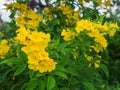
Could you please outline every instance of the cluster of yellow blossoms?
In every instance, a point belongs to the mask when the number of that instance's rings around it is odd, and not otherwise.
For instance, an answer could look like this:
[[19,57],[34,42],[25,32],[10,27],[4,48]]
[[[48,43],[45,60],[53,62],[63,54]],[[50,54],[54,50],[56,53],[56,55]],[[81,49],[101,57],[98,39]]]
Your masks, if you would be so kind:
[[87,66],[91,67],[92,65],[93,64],[95,68],[98,68],[100,64],[100,60],[102,57],[101,56],[97,56],[97,60],[94,61],[94,62],[91,60],[96,59],[92,56],[89,56],[85,54],[84,55],[89,63],[89,65]]
[[[101,51],[101,47],[105,48],[104,49],[106,48],[108,44],[106,39],[105,36],[106,35],[108,34],[110,36],[114,36],[116,29],[118,29],[119,28],[117,24],[111,23],[112,24],[108,23],[104,23],[104,24],[92,22],[91,21],[82,19],[83,20],[78,21],[76,25],[75,31],[73,31],[69,29],[70,30],[66,29],[68,30],[63,29],[61,33],[61,36],[63,36],[63,38],[65,41],[69,41],[69,40],[73,39],[73,38],[78,36],[82,34],[80,33],[85,31],[85,33],[88,37],[92,38],[95,43],[93,43],[93,44],[89,46],[89,51],[92,52],[93,50],[97,53],[99,53]],[[96,69],[97,67],[98,69],[100,62],[100,60],[101,56],[99,56],[98,58],[97,56],[98,60],[95,60],[94,65]],[[94,58],[97,58],[93,56],[89,56],[85,55],[86,58],[90,64],[88,65],[91,66],[91,60],[94,60]],[[75,58],[77,57],[73,55]]]
[[[79,10],[75,11],[70,5],[66,4],[66,1],[64,0],[59,1],[61,2],[59,6],[57,7],[53,7],[52,9],[47,7],[47,8],[44,9],[44,13],[45,12],[48,19],[48,20],[52,20],[54,16],[55,17],[57,16],[53,14],[54,12],[57,13],[59,18],[62,17],[60,18],[64,18],[61,16],[66,16],[65,24],[66,23],[68,25],[75,23],[72,21],[77,21],[79,19],[80,15],[80,11]],[[58,23],[59,25],[59,20]]]
[[4,39],[0,41],[0,59],[4,59],[6,54],[7,54],[8,50],[9,52],[10,46],[8,45],[8,41],[5,39]]
[[80,33],[82,31],[87,31],[88,33],[86,34],[90,35],[88,36],[94,38],[94,41],[100,44],[100,46],[102,46],[104,48],[108,47],[107,46],[107,41],[104,36],[104,35],[109,34],[110,36],[114,36],[115,32],[115,30],[119,28],[117,24],[113,24],[112,22],[109,26],[107,23],[104,23],[103,25],[100,23],[90,22],[92,21],[86,20],[81,20],[77,22],[76,29],[75,29],[77,33]]
[[11,8],[9,9],[13,8],[17,10],[18,11],[17,14],[18,15],[15,19],[17,26],[21,27],[19,26],[21,26],[33,29],[36,29],[39,25],[39,24],[42,20],[43,16],[40,14],[35,13],[33,10],[27,7],[27,4],[14,3],[6,5],[8,9]]
[[42,32],[38,32],[37,30],[37,26],[38,28],[39,24],[42,20],[42,18],[43,18],[41,14],[38,14],[31,9],[27,7],[27,4],[18,3],[14,3],[12,4],[6,5],[8,9],[10,8],[11,10],[11,8],[16,10],[17,11],[16,14],[18,15],[15,19],[15,21],[17,25],[19,28],[16,32],[17,34],[15,38],[14,37],[15,42],[17,42],[19,44],[23,45],[21,49],[21,50],[27,54],[28,58],[28,66],[29,68],[35,70],[33,71],[37,71],[37,70],[42,73],[45,72],[50,72],[55,69],[56,64],[57,64],[54,60],[49,57],[49,54],[46,50],[47,46],[50,41],[50,34],[46,34]]
[[50,34],[46,34],[42,32],[32,31],[30,31],[30,30],[23,27],[20,27],[17,31],[17,36],[15,38],[16,41],[21,44],[24,45],[21,49],[23,51],[28,55],[28,66],[29,68],[34,70],[37,71],[37,70],[41,72],[41,73],[49,71],[47,72],[50,72],[55,69],[56,62],[54,62],[54,60],[50,58],[49,57],[48,51],[47,53],[46,50],[45,50],[48,44],[49,41],[50,43]]
[[[98,44],[104,48],[108,47],[107,46],[107,41],[104,36],[106,34],[110,34],[108,35],[113,36],[115,34],[115,30],[120,27],[117,26],[117,24],[110,23],[112,24],[108,25],[107,24],[106,22],[103,26],[101,23],[90,22],[92,21],[81,19],[83,20],[78,21],[75,29],[76,33],[75,35],[75,32],[69,31],[69,35],[68,36],[68,31],[63,30],[61,34],[63,37],[64,35],[64,38],[66,41],[71,39],[73,36],[78,36],[76,35],[81,33],[79,32],[86,31],[87,31],[88,36],[94,38],[94,41],[98,43],[100,43]],[[96,47],[98,47],[97,45]]]
[[75,37],[76,35],[77,37],[77,34],[73,32],[72,31],[67,29],[66,31],[64,28],[61,34],[61,36],[65,36],[63,37],[65,41],[71,40],[70,39]]

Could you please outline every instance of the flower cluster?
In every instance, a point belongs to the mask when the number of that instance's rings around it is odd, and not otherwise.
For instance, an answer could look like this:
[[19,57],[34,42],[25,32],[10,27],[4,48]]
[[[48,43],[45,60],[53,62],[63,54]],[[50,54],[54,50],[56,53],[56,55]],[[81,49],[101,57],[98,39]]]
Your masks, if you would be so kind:
[[[93,64],[95,68],[98,68],[100,65],[101,60],[99,60],[103,57],[101,56],[99,56],[95,57],[84,54],[84,55],[87,60],[89,64],[88,65],[90,68]],[[93,60],[94,60],[94,61],[93,62]]]
[[[76,21],[79,19],[80,15],[80,11],[78,10],[75,11],[73,7],[70,7],[72,6],[65,3],[68,3],[64,0],[61,0],[60,3],[61,4],[57,7],[53,7],[52,10],[50,7],[44,8],[44,11],[46,15],[46,21],[50,21],[51,20],[55,17],[61,18],[64,22],[64,20],[65,19],[65,25],[70,26],[68,25],[73,25],[75,22]],[[58,24],[60,24],[60,21],[62,20],[58,20]],[[63,18],[64,15],[65,18],[64,19]]]
[[14,3],[12,4],[7,5],[8,10],[9,8],[13,8],[18,11],[17,14],[18,15],[15,19],[17,26],[20,26],[18,27],[22,26],[33,29],[35,29],[40,25],[38,24],[42,21],[42,17],[43,18],[41,14],[38,14],[36,13],[31,9],[27,7],[27,4]]
[[64,40],[68,41],[69,40],[72,38],[74,38],[77,34],[73,32],[72,31],[67,29],[66,31],[64,28],[61,34],[61,36],[64,36]]
[[[89,66],[91,66],[93,64],[95,68],[98,68],[100,63],[100,58],[101,60],[102,56],[98,57],[101,50],[106,48],[108,44],[106,39],[105,37],[106,35],[113,36],[114,36],[116,29],[118,29],[119,28],[117,24],[111,23],[107,23],[105,22],[104,24],[92,22],[91,21],[82,19],[83,20],[81,20],[76,23],[75,31],[71,30],[70,29],[66,31],[64,29],[61,33],[61,36],[63,36],[63,38],[65,41],[74,40],[74,37],[77,37],[83,35],[83,32],[85,36],[86,34],[86,37],[84,38],[90,37],[88,38],[92,40],[90,41],[94,43],[89,43],[89,45],[85,48],[89,48],[88,52],[86,53],[90,52],[91,53],[95,52],[96,54],[92,56],[86,55],[85,56],[86,60],[89,62]],[[76,55],[78,56],[76,53],[74,56],[73,54],[73,58],[77,58]],[[81,37],[80,37],[81,39],[83,38]]]
[[5,39],[4,39],[0,41],[0,59],[4,59],[6,54],[7,54],[8,50],[9,52],[10,46],[8,45],[8,41]]
[[50,41],[50,34],[46,34],[43,32],[38,32],[37,29],[39,25],[40,22],[42,21],[43,17],[42,15],[37,13],[32,10],[33,9],[28,8],[27,4],[17,3],[14,3],[6,5],[8,10],[10,9],[11,10],[15,11],[15,12],[17,15],[14,20],[15,20],[17,27],[18,25],[18,30],[16,30],[17,35],[16,36],[15,38],[14,36],[14,42],[19,44],[22,45],[21,50],[27,54],[28,60],[28,65],[29,69],[33,69],[34,71],[38,71],[37,70],[42,73],[45,72],[50,72],[55,69],[56,64],[57,64],[54,60],[49,57],[49,53],[46,50],[47,46]]
[[[98,44],[104,48],[108,47],[107,46],[107,41],[104,36],[104,35],[109,34],[109,36],[114,36],[115,32],[115,30],[119,28],[117,25],[118,24],[112,24],[114,23],[108,24],[106,23],[102,25],[103,24],[99,23],[91,22],[92,21],[81,19],[83,20],[78,21],[76,25],[75,31],[76,31],[77,34],[79,34],[83,31],[87,31],[87,35],[90,37],[94,38],[94,41],[98,43]],[[63,35],[65,40],[66,40],[65,37],[68,37],[68,33],[65,33],[64,29],[62,32],[62,37]],[[70,31],[68,31],[72,33],[69,34],[69,39],[70,41],[70,37],[73,36],[73,35],[75,32]]]
[[22,11],[26,11],[27,9],[27,4],[16,3],[12,3],[10,4],[6,4],[7,9],[13,9],[20,10],[22,13]]
[[15,32],[17,32],[17,36],[15,38],[16,41],[21,44],[24,45],[21,49],[23,51],[28,55],[28,66],[29,68],[34,70],[37,71],[37,70],[41,72],[41,73],[49,71],[47,72],[50,72],[55,69],[56,62],[54,62],[54,60],[50,58],[49,57],[48,51],[47,53],[46,50],[45,50],[48,44],[49,41],[50,43],[50,34],[46,34],[42,32],[32,31],[30,31],[30,30],[23,27],[21,27]]
[[115,30],[119,28],[117,25],[118,24],[112,24],[114,23],[109,24],[105,23],[103,25],[100,23],[90,22],[92,21],[86,20],[81,20],[77,22],[76,28],[76,32],[79,33],[82,31],[87,31],[87,33],[89,36],[90,37],[94,38],[94,41],[98,43],[100,43],[98,44],[104,48],[108,47],[107,46],[107,41],[104,36],[104,35],[109,34],[110,36],[114,36],[115,32]]

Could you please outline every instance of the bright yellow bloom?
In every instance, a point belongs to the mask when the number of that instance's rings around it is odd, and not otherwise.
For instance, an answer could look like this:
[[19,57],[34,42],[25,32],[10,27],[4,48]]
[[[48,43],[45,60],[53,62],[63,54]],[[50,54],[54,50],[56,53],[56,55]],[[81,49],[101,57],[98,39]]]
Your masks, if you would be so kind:
[[70,30],[67,30],[67,31],[63,29],[62,33],[61,31],[61,36],[64,36],[64,40],[66,41],[71,40],[74,36],[78,35],[76,34]]
[[90,34],[89,32],[88,35],[91,37],[101,37],[102,35],[99,31],[95,29],[96,30],[91,30]]
[[81,20],[77,22],[76,28],[75,28],[77,33],[81,33],[79,32],[86,30],[91,31],[89,30],[94,30],[94,24],[93,26],[94,23],[88,20]]
[[26,45],[27,43],[27,37],[29,36],[30,32],[30,30],[26,30],[26,28],[22,27],[21,27],[15,32],[17,32],[17,36],[15,37],[15,41],[16,40],[21,44],[22,44]]
[[107,40],[103,37],[96,37],[95,40],[97,42],[103,47],[106,48],[108,44],[107,45]]
[[7,5],[6,5],[8,9],[13,8],[15,8],[18,12],[17,11],[18,16],[15,18],[16,24],[18,27],[22,27],[20,26],[25,27],[32,29],[36,29],[39,25],[39,24],[42,20],[43,18],[41,14],[39,14],[35,13],[32,9],[28,8],[27,4],[15,3]]
[[13,3],[9,4],[6,4],[7,9],[9,9],[14,8],[21,11],[22,13],[22,11],[26,11],[28,9],[27,4],[17,3]]
[[114,36],[116,31],[114,30],[109,30],[108,33],[110,36]]
[[46,47],[47,47],[49,42],[50,42],[50,34],[46,34],[42,32],[32,31],[31,32],[28,30],[25,29],[27,28],[22,27],[20,28],[16,31],[17,33],[17,37],[16,35],[15,40],[17,40],[17,42],[24,45],[21,49],[23,51],[28,55],[28,66],[29,68],[35,70],[33,71],[37,71],[37,70],[41,72],[41,73],[46,72],[50,72],[55,69],[55,67],[57,63],[56,62],[55,63],[53,59],[49,58],[49,56],[48,52],[45,51]]
[[8,50],[9,52],[10,46],[8,45],[8,41],[5,39],[4,39],[0,41],[0,59],[4,59],[6,54],[7,54]]
[[111,23],[109,27],[109,28],[113,28],[118,29],[119,27],[116,22],[115,24],[113,23]]

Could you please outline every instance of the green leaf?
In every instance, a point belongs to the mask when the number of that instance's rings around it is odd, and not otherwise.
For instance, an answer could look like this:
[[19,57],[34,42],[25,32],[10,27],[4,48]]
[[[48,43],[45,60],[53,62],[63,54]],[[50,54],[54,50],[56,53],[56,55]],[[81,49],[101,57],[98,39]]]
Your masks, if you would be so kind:
[[24,64],[22,65],[15,71],[14,76],[21,74],[26,68],[27,66],[27,64]]
[[52,90],[53,89],[55,85],[55,81],[54,77],[50,76],[48,76],[47,83],[47,90]]
[[36,73],[32,70],[29,70],[29,76],[31,79],[34,75]]
[[35,90],[35,88],[36,88],[38,84],[38,80],[35,78],[31,79],[30,81],[27,85],[27,86],[25,90]]
[[23,61],[27,60],[27,56],[22,50],[21,52],[21,48],[20,45],[17,49],[17,55],[19,59]]
[[78,76],[78,72],[77,72],[76,68],[70,67],[67,68],[67,73],[68,73],[74,76]]
[[64,68],[64,66],[57,64],[56,69],[57,70],[65,72],[67,72],[67,69]]
[[87,87],[87,90],[95,90],[95,89],[92,83],[88,82],[84,82],[83,84]]
[[109,72],[107,66],[103,64],[100,64],[100,67],[105,74],[108,79],[109,76]]
[[54,74],[59,76],[60,77],[65,78],[63,79],[68,79],[67,76],[68,75],[61,71],[55,71]]
[[7,59],[6,59],[1,62],[0,63],[1,64],[6,64],[10,66],[14,64],[20,64],[22,62],[16,57],[12,57]]
[[43,80],[40,80],[38,86],[39,89],[37,90],[45,90],[45,84]]
[[99,19],[97,20],[100,21],[102,23],[105,17],[105,15],[101,15]]
[[45,73],[36,72],[34,76],[36,77],[36,78],[45,76],[47,74]]

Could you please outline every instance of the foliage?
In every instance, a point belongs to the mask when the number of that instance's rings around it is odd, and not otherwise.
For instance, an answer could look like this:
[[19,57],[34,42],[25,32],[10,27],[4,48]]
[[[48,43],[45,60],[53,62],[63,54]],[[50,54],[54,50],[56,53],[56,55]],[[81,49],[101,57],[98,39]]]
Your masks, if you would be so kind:
[[[10,29],[3,31],[2,29],[0,35],[0,65],[1,69],[0,82],[1,86],[0,87],[3,90],[10,90],[8,89],[15,90],[101,90],[107,89],[109,90],[108,83],[104,78],[104,77],[108,79],[109,75],[109,72],[107,67],[108,59],[107,47],[109,44],[107,40],[113,37],[115,33],[119,28],[117,23],[103,22],[104,16],[97,16],[94,18],[90,16],[93,12],[93,10],[87,9],[83,10],[84,9],[79,8],[79,10],[75,10],[75,2],[77,1],[71,0],[59,0],[52,5],[51,4],[42,11],[36,12],[27,6],[27,4],[19,3],[6,4],[7,9],[11,11],[10,19],[11,17]],[[78,0],[78,7],[82,6],[82,0]],[[83,19],[80,16],[80,10],[84,11]],[[94,1],[95,4],[101,4],[95,1]],[[107,2],[106,6],[109,6],[109,2]],[[9,33],[11,35],[6,35]]]

